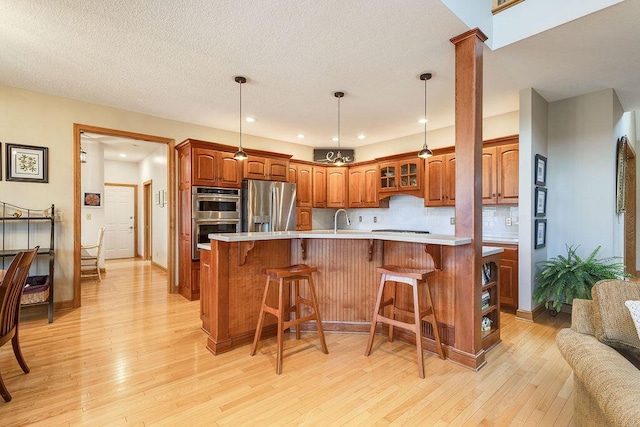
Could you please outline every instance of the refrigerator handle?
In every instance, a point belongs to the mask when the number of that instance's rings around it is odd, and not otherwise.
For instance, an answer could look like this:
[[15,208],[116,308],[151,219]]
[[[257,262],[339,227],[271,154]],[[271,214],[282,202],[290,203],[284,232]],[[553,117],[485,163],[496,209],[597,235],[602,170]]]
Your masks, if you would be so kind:
[[279,211],[279,197],[277,188],[271,188],[271,193],[270,219],[269,230],[267,231],[278,231],[280,218],[278,217]]

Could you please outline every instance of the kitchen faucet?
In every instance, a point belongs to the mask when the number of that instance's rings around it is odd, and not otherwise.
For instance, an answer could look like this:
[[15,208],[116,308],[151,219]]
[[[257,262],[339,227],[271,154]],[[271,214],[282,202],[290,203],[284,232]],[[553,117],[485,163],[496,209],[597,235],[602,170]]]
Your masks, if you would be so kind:
[[334,217],[334,234],[337,234],[337,220],[338,214],[341,212],[345,212],[346,224],[348,227],[351,223],[346,210],[344,209],[338,209],[335,214]]

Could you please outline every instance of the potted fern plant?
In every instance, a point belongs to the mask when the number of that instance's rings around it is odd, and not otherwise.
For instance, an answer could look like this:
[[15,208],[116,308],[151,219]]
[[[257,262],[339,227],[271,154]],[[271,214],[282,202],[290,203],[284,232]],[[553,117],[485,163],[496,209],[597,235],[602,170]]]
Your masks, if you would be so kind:
[[617,261],[619,257],[596,258],[600,245],[584,260],[576,253],[578,246],[567,246],[567,257],[561,255],[536,263],[539,270],[535,277],[538,286],[533,293],[534,300],[538,303],[544,302],[551,315],[555,316],[560,310],[564,302],[571,304],[574,298],[591,299],[591,290],[594,284],[600,280],[607,279],[622,279],[630,276],[625,270],[624,264]]

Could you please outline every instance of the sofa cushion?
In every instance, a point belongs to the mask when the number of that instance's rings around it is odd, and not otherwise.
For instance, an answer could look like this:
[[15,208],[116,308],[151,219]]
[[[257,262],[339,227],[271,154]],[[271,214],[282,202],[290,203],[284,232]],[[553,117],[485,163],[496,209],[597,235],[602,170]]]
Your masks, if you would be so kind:
[[630,300],[625,302],[625,304],[628,308],[630,312],[632,318],[636,327],[637,332],[639,337],[640,337],[640,301],[634,301]]
[[594,323],[595,336],[599,341],[634,357],[640,361],[640,339],[629,311],[625,306],[626,300],[640,300],[640,283],[620,280],[604,280],[595,284],[592,290]]

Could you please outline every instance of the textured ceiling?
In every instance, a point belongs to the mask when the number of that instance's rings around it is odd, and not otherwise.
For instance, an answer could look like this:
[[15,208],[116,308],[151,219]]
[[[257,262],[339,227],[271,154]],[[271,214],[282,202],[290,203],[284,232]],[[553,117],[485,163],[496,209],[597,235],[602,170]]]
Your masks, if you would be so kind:
[[[243,114],[257,117],[256,123],[243,123],[243,133],[320,147],[335,146],[331,139],[336,133],[337,103],[332,93],[338,89],[347,92],[341,103],[342,147],[352,147],[422,132],[417,120],[423,115],[423,83],[416,77],[427,70],[435,74],[428,87],[429,130],[454,124],[454,51],[449,39],[469,29],[440,0],[202,0],[110,1],[62,0],[47,2],[4,0],[0,2],[0,84],[37,91],[177,120],[234,131],[239,130],[238,85],[232,77],[243,74],[250,80],[243,87]],[[640,109],[640,25],[640,1],[630,0],[492,52],[485,47],[484,117],[518,110],[518,91],[532,86],[550,102],[605,88],[615,88],[626,111]],[[360,133],[367,135],[363,141],[355,138]],[[295,136],[304,133],[303,141]]]

